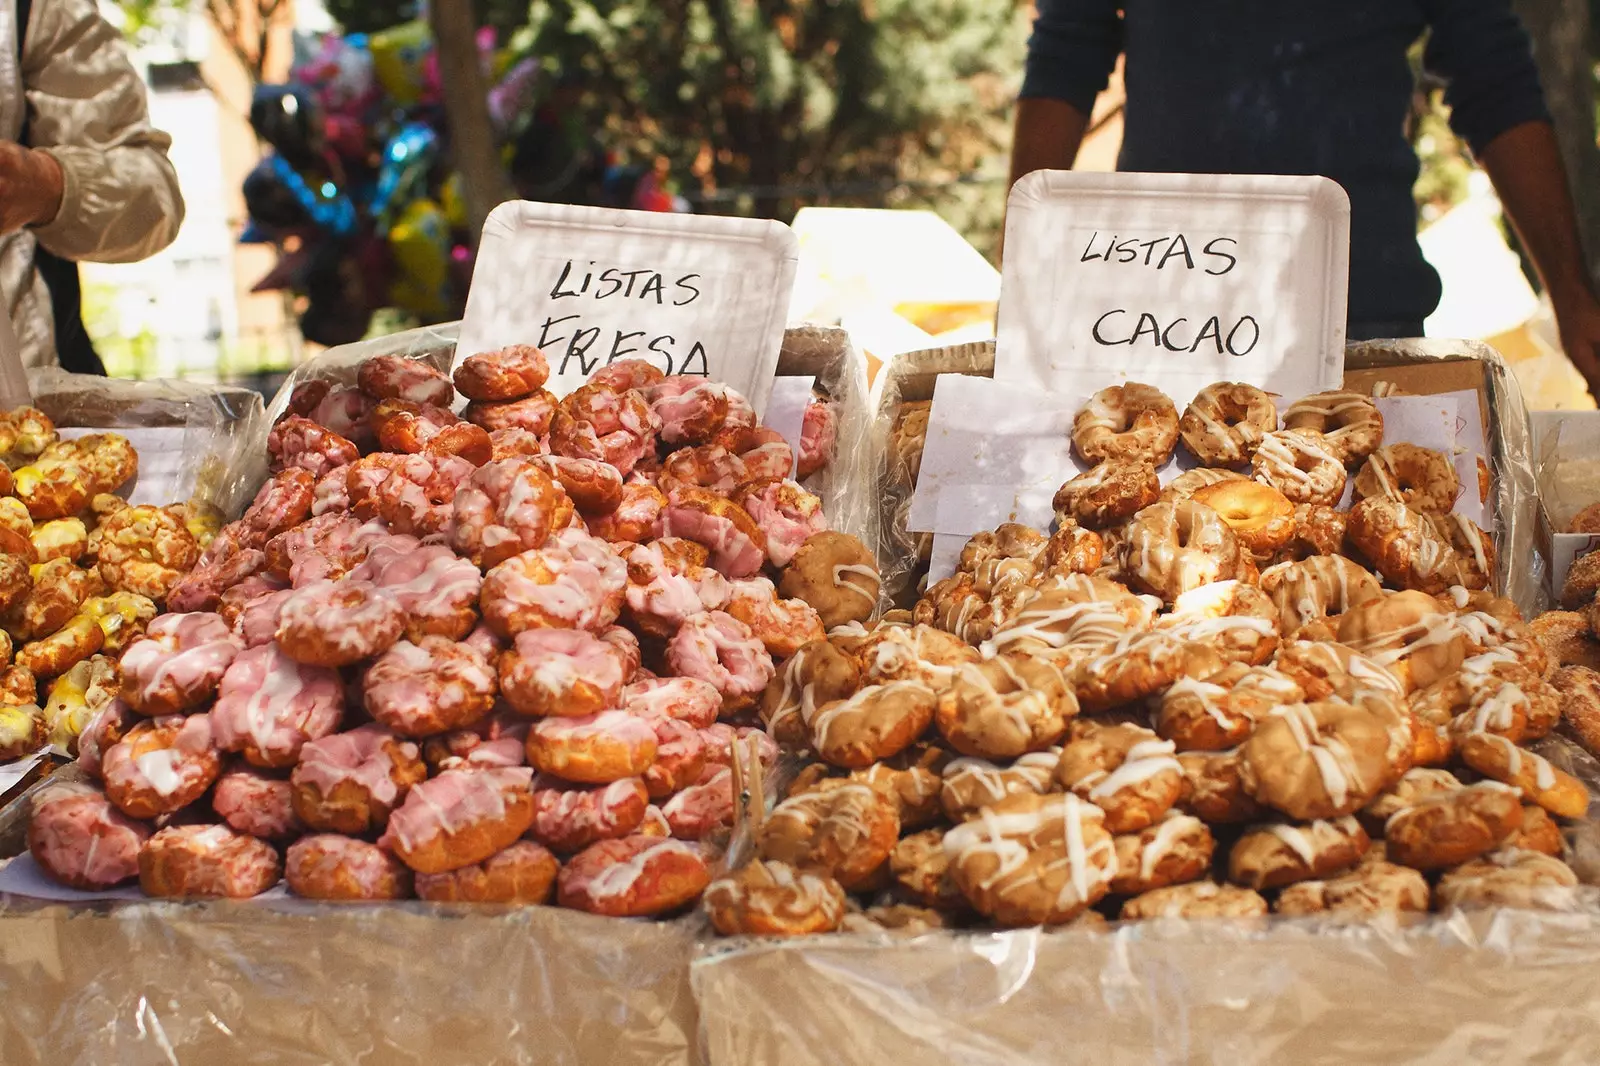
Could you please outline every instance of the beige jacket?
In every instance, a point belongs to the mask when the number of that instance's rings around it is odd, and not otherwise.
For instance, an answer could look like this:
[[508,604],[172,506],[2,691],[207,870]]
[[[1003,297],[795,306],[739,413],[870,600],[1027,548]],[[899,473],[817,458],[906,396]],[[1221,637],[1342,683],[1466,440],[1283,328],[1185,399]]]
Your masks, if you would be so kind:
[[26,366],[50,365],[56,361],[53,324],[48,293],[33,269],[35,241],[65,259],[113,263],[137,261],[161,250],[174,240],[185,212],[176,174],[166,154],[171,138],[150,126],[145,90],[128,57],[120,34],[99,16],[95,0],[34,0],[20,72],[16,64],[18,27],[14,2],[0,0],[0,138],[18,140],[24,122],[23,91],[31,120],[29,145],[49,152],[59,162],[64,176],[64,197],[56,221],[37,229],[0,235],[0,292],[14,324]]

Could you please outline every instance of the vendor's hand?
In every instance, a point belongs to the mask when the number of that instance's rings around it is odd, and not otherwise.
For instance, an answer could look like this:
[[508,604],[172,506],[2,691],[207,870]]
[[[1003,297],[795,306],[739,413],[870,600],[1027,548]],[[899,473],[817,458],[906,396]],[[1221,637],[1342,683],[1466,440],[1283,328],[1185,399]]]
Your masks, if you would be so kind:
[[40,226],[53,221],[59,211],[64,191],[64,178],[59,164],[50,154],[7,141],[0,141],[0,233],[8,233],[30,226]]
[[1554,308],[1563,351],[1586,380],[1590,393],[1600,401],[1600,303],[1586,293]]

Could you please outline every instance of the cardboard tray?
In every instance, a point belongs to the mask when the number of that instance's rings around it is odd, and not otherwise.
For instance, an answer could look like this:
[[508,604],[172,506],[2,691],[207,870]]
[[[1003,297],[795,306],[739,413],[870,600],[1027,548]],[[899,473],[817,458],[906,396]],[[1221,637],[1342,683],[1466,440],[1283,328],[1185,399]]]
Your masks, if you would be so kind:
[[[1490,347],[1475,341],[1415,339],[1373,341],[1350,345],[1345,350],[1346,385],[1369,392],[1376,381],[1386,381],[1411,394],[1424,395],[1472,389],[1479,393],[1494,487],[1491,503],[1497,526],[1498,586],[1530,616],[1545,608],[1544,557],[1536,551],[1539,506],[1530,420],[1508,364]],[[913,487],[903,470],[893,470],[887,443],[900,403],[931,399],[938,376],[947,372],[992,377],[994,361],[994,342],[981,342],[899,355],[875,381],[872,404],[876,414],[873,436],[883,496],[879,557],[887,595],[899,606],[911,606],[924,566],[918,564],[919,538],[904,527]]]
[[[0,1013],[0,1061],[10,1066],[63,1062],[110,1063],[381,1062],[387,1064],[680,1064],[695,1061],[696,1014],[687,979],[694,944],[707,930],[696,914],[667,921],[616,921],[546,906],[508,910],[423,904],[335,905],[286,898],[235,903],[108,902],[67,905],[0,896],[0,988],[6,989],[6,1010]],[[864,360],[841,329],[803,327],[787,331],[778,373],[817,377],[839,407],[837,461],[808,483],[823,499],[835,526],[873,539],[877,516]],[[407,355],[447,369],[455,344],[455,326],[425,329],[327,352],[295,373],[270,408],[281,413],[294,383],[312,376],[350,381],[359,362],[379,352]],[[23,852],[32,790],[0,811],[0,859]]]

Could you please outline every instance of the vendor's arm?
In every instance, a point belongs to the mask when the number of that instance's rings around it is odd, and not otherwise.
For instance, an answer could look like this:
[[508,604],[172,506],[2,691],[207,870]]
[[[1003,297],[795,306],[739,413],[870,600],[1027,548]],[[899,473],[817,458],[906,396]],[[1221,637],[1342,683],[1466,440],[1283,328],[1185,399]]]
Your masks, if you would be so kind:
[[63,258],[104,262],[129,262],[145,258],[173,242],[185,212],[176,174],[166,154],[171,138],[150,126],[145,89],[130,62],[119,33],[99,16],[95,0],[51,0],[35,4],[24,51],[22,75],[30,118],[30,144],[59,168],[61,179],[58,207],[51,218],[34,222],[36,236],[44,247]]
[[1038,0],[1034,31],[1029,41],[1025,76],[1018,107],[1012,155],[1011,181],[1039,169],[1069,169],[1073,164],[1097,94],[1105,88],[1122,45],[1118,0]]
[[1591,391],[1600,397],[1600,312],[1585,263],[1573,205],[1556,137],[1550,124],[1527,36],[1505,0],[1436,0],[1431,6],[1432,33],[1425,62],[1450,79],[1446,99],[1452,108],[1451,125],[1469,144],[1489,175],[1551,299],[1565,352],[1588,382]]
[[1589,383],[1590,391],[1600,398],[1600,303],[1596,302],[1584,258],[1562,160],[1553,128],[1545,121],[1529,121],[1506,130],[1484,147],[1479,158],[1493,181],[1503,205],[1536,268],[1552,303],[1564,350]]

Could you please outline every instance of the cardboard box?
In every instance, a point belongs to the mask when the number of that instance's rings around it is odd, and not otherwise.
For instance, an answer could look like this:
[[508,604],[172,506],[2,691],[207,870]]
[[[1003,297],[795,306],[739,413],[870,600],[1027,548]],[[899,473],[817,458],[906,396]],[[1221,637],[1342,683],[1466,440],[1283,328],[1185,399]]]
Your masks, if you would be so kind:
[[1600,535],[1565,532],[1575,514],[1588,504],[1600,502],[1600,412],[1562,412],[1550,411],[1531,414],[1540,498],[1538,539],[1541,556],[1546,560],[1546,586],[1552,602],[1558,602],[1570,567],[1577,559],[1600,549]]

